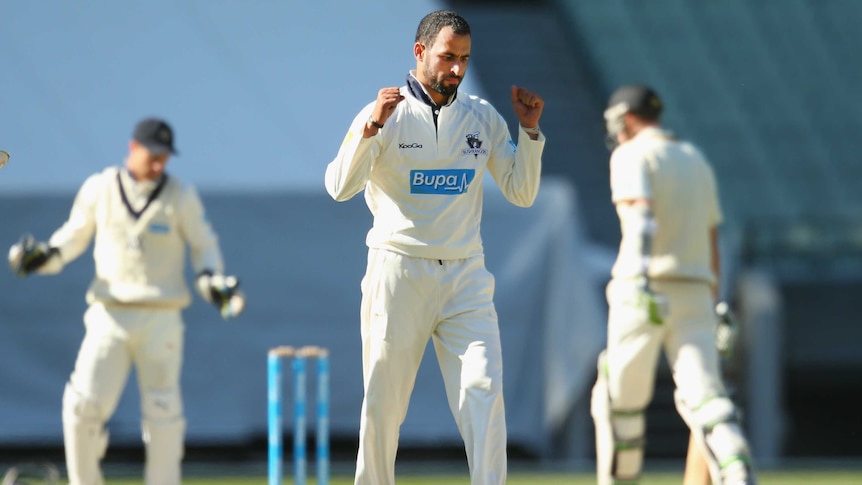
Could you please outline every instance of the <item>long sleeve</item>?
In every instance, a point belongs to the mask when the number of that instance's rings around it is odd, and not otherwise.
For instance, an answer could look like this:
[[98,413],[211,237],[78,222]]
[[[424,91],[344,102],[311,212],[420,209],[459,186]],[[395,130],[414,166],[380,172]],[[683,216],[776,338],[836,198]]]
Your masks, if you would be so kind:
[[197,273],[207,269],[217,273],[222,273],[224,269],[224,263],[217,236],[206,218],[204,207],[196,190],[190,186],[184,188],[179,209],[180,232],[189,246],[192,269]]
[[488,169],[507,200],[519,207],[528,207],[532,205],[538,193],[541,176],[541,157],[546,139],[542,133],[537,140],[533,140],[519,127],[519,134],[517,148],[512,142],[503,119],[498,114],[496,132],[502,134],[496,141],[492,156],[488,163]]
[[333,199],[340,202],[348,200],[363,190],[368,182],[374,162],[381,150],[382,132],[370,138],[363,138],[364,131],[367,120],[373,108],[373,104],[369,104],[357,116],[352,123],[344,139],[336,157],[327,167],[325,174],[325,185],[327,191]]
[[100,173],[88,178],[82,185],[77,194],[68,219],[59,229],[54,232],[49,241],[49,245],[59,249],[61,262],[65,265],[77,258],[88,248],[96,230],[96,222],[95,211],[96,201],[103,191],[104,178]]

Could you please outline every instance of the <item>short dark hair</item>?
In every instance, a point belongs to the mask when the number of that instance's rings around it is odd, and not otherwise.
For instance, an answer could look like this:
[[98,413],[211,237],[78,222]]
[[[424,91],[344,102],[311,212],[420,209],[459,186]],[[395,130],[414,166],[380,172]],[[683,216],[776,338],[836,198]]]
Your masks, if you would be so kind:
[[415,41],[426,46],[431,46],[439,33],[444,27],[451,27],[456,35],[470,35],[470,27],[467,21],[460,15],[454,11],[446,10],[437,10],[426,15],[420,22],[417,31]]

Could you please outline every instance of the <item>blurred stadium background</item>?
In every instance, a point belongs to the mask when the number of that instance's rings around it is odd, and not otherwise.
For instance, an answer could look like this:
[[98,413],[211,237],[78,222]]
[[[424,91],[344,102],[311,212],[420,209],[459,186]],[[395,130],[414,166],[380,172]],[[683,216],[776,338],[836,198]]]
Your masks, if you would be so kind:
[[[26,230],[43,239],[65,219],[75,190],[88,174],[121,160],[132,124],[140,117],[158,113],[175,123],[181,153],[168,170],[199,186],[223,245],[229,268],[240,275],[250,297],[250,309],[242,320],[225,325],[199,300],[187,312],[187,353],[183,380],[189,421],[189,470],[260,470],[265,456],[264,352],[270,345],[317,343],[332,347],[334,355],[333,452],[337,468],[349,473],[354,454],[359,402],[358,284],[364,267],[364,233],[371,221],[361,199],[335,205],[322,190],[322,175],[352,117],[383,85],[400,85],[413,63],[410,48],[418,19],[434,8],[453,7],[471,21],[474,54],[465,89],[488,98],[514,126],[507,91],[512,83],[531,87],[547,99],[542,125],[547,137],[542,195],[536,207],[525,211],[506,206],[488,183],[485,234],[489,268],[498,275],[498,303],[507,361],[507,393],[513,467],[584,471],[592,466],[592,429],[586,402],[604,326],[603,289],[619,232],[609,193],[601,111],[610,92],[620,83],[643,82],[654,86],[666,102],[665,126],[701,145],[717,170],[726,219],[722,232],[724,292],[745,322],[742,351],[727,371],[743,409],[757,461],[764,470],[811,466],[862,470],[862,441],[857,416],[861,399],[862,335],[857,306],[862,281],[862,167],[858,160],[862,127],[862,65],[857,61],[862,3],[855,0],[594,0],[355,2],[325,0],[314,2],[161,1],[72,5],[60,1],[1,3],[0,147],[14,155],[0,176],[0,202],[4,209],[0,241],[10,245]],[[60,397],[82,335],[83,293],[93,268],[84,256],[58,277],[21,280],[0,273],[0,465],[38,458],[62,463]],[[433,358],[426,357],[404,430],[401,461],[463,460]],[[663,366],[648,417],[649,462],[681,470],[687,432],[673,407],[670,376]],[[133,380],[110,426],[112,443],[105,466],[117,474],[141,462],[136,391]]]

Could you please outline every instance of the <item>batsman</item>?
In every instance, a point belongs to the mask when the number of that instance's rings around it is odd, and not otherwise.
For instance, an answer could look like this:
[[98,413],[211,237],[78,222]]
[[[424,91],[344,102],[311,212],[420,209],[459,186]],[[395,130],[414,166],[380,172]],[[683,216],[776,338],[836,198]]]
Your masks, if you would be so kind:
[[737,412],[722,383],[714,337],[717,320],[715,305],[719,272],[718,227],[722,217],[713,170],[699,149],[660,127],[662,103],[653,89],[640,85],[627,85],[615,90],[604,113],[611,148],[610,175],[612,197],[620,220],[622,237],[618,254],[606,292],[609,306],[607,348],[599,357],[598,377],[592,393],[591,412],[595,423],[598,485],[637,485],[642,467],[645,441],[645,410],[653,396],[656,367],[663,348],[673,373],[676,406],[707,461],[712,482],[716,485],[754,485],[748,444],[739,426]]
[[104,481],[99,464],[109,443],[105,424],[114,412],[133,364],[136,368],[141,400],[143,442],[146,448],[145,485],[179,485],[181,481],[181,462],[184,451],[185,422],[180,387],[184,325],[180,312],[192,301],[184,276],[186,247],[197,275],[196,286],[204,299],[214,304],[225,318],[237,316],[244,308],[244,298],[235,277],[224,277],[224,264],[217,238],[205,216],[203,205],[195,189],[166,174],[165,166],[175,151],[173,129],[162,119],[148,118],[136,125],[124,167],[109,167],[87,179],[77,194],[67,221],[44,243],[27,236],[9,250],[9,264],[20,277],[32,274],[54,274],[82,254],[94,239],[95,276],[85,296],[89,306],[84,315],[85,335],[61,402],[66,466],[70,485],[102,485]]

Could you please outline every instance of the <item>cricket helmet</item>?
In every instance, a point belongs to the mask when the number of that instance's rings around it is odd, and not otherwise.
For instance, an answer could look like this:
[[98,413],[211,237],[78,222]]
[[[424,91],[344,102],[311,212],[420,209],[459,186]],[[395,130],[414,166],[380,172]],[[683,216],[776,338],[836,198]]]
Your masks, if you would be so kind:
[[607,137],[610,145],[616,146],[617,135],[625,128],[624,117],[625,113],[632,113],[648,120],[658,120],[662,112],[663,104],[656,92],[648,86],[636,84],[624,85],[615,90],[609,99],[604,115]]

